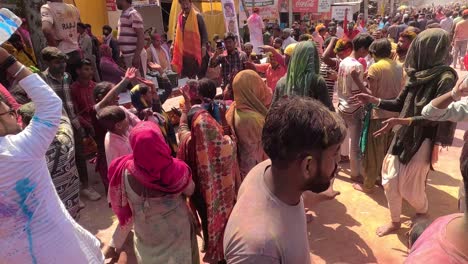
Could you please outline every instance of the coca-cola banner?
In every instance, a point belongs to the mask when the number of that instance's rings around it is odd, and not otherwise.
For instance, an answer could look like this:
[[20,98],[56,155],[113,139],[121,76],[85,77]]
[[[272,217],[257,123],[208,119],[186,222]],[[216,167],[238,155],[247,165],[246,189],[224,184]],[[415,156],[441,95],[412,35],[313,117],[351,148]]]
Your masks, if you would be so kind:
[[300,13],[317,13],[318,7],[318,0],[293,0],[293,12]]

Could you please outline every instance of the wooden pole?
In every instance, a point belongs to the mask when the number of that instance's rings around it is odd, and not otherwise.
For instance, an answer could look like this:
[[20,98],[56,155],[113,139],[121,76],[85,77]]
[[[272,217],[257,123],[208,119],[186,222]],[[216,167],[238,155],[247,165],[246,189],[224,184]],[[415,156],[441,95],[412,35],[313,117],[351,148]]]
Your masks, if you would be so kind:
[[293,23],[293,1],[291,0],[289,0],[288,8],[289,10],[288,9],[289,13],[289,26],[288,26],[290,29]]

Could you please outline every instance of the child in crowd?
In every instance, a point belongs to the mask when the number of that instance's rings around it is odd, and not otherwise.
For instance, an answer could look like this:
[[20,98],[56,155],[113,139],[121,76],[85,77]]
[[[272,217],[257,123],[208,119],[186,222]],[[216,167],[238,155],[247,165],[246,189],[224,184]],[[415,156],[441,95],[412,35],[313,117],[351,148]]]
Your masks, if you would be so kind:
[[[104,139],[105,153],[107,164],[109,167],[113,160],[126,155],[132,154],[132,150],[128,138],[129,132],[131,128],[125,111],[122,107],[115,105],[103,107],[97,114],[97,119],[99,123],[107,132]],[[131,226],[125,226],[123,227],[119,225],[114,232],[110,244],[104,248],[105,257],[116,256],[115,252],[121,250],[128,235],[131,230]]]
[[104,142],[107,164],[110,165],[113,160],[119,157],[126,155],[131,154],[132,151],[128,140],[129,124],[125,111],[121,107],[117,106],[108,106],[99,111],[97,117],[99,122],[107,131]]

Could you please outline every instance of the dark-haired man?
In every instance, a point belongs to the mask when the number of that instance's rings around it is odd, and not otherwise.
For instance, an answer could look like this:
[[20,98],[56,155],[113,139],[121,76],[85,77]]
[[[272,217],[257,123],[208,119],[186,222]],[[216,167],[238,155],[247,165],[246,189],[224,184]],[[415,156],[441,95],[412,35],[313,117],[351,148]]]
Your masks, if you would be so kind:
[[[83,55],[84,59],[88,60],[91,63],[94,70],[94,79],[98,82],[101,80],[97,71],[96,61],[96,57],[93,53],[93,41],[91,37],[88,33],[86,25],[80,22],[79,24],[78,22],[77,28],[79,35],[79,45]],[[82,65],[81,60],[80,63],[76,66],[79,67]],[[76,76],[75,81],[80,76]]]
[[109,46],[112,50],[112,58],[113,58],[115,62],[119,62],[120,55],[120,51],[118,43],[116,39],[114,39],[112,32],[113,32],[112,28],[108,25],[104,25],[102,29],[103,33],[103,44],[105,44]]
[[209,65],[213,68],[221,64],[223,82],[224,88],[229,82],[231,76],[244,69],[244,65],[247,60],[247,56],[244,52],[240,51],[236,48],[237,38],[234,34],[230,33],[226,33],[224,38],[224,42],[226,50],[226,54],[222,55],[224,51],[222,48],[218,48],[211,59]]
[[135,68],[139,69],[141,75],[146,76],[147,61],[146,63],[147,55],[146,51],[144,48],[144,23],[141,15],[132,5],[132,0],[117,0],[116,3],[118,9],[122,11],[118,24],[118,36],[117,38],[124,63],[127,68],[135,67]]
[[85,134],[86,134],[79,121],[73,102],[70,87],[72,80],[69,74],[65,72],[66,64],[66,55],[58,49],[54,47],[47,47],[42,50],[42,57],[48,67],[41,75],[46,82],[62,100],[64,109],[72,124],[73,129],[74,141],[77,142],[75,152],[76,164],[82,185],[82,194],[91,200],[96,200],[100,199],[100,195],[96,191],[91,188],[88,188],[88,174],[86,162],[86,158],[84,155],[83,145],[81,143]]
[[244,180],[240,188],[237,202],[230,216],[224,235],[224,247],[225,257],[228,264],[247,263],[265,264],[270,263],[310,263],[310,258],[306,219],[302,194],[308,191],[319,193],[328,189],[332,177],[336,171],[340,145],[346,135],[346,129],[342,119],[319,102],[311,99],[294,97],[281,100],[272,106],[266,118],[262,136],[263,147],[270,159],[259,164],[251,170]]
[[67,263],[71,264],[92,263],[104,263],[104,258],[99,247],[99,241],[91,234],[74,221],[68,213],[57,195],[48,170],[45,157],[47,151],[57,131],[62,113],[62,103],[60,99],[44,81],[37,74],[33,74],[25,67],[8,54],[4,49],[0,47],[0,71],[4,71],[21,85],[35,104],[36,112],[29,125],[22,130],[17,121],[17,114],[0,95],[0,167],[2,168],[0,176],[0,200],[2,204],[0,243],[2,262],[7,263]]
[[194,78],[196,77],[201,78],[205,76],[209,59],[206,45],[208,41],[208,35],[205,23],[203,17],[192,5],[192,0],[179,0],[182,11],[178,16],[176,28],[176,35],[174,41],[173,57],[172,63],[174,66],[176,71],[183,77]]
[[67,55],[67,67],[66,71],[71,74],[74,80],[76,77],[75,69],[81,60],[81,56],[79,50],[77,25],[80,21],[80,15],[78,10],[74,5],[63,3],[63,0],[51,0],[42,6],[40,11],[42,18],[42,30],[47,40],[48,46],[57,47],[62,52]]
[[362,180],[360,173],[359,146],[359,141],[362,125],[362,108],[357,101],[351,99],[352,96],[362,92],[367,92],[363,85],[364,79],[364,73],[366,70],[364,66],[365,62],[361,62],[363,58],[368,55],[369,47],[374,40],[368,33],[361,33],[352,40],[353,48],[351,55],[346,58],[340,63],[337,82],[337,89],[339,101],[338,108],[338,113],[342,116],[346,123],[348,128],[349,136],[343,144],[342,153],[343,159],[346,160],[349,156],[351,175],[351,179],[358,182]]
[[77,79],[70,87],[72,98],[73,104],[79,120],[82,127],[84,128],[88,135],[92,136],[93,132],[92,121],[93,107],[95,103],[93,96],[93,92],[96,84],[93,81],[94,71],[93,67],[92,62],[87,59],[83,59],[77,69]]
[[[379,98],[388,99],[397,97],[403,86],[403,70],[402,66],[390,58],[392,49],[390,41],[385,38],[373,41],[369,49],[369,53],[376,62],[369,67],[367,75],[368,90],[375,96]],[[376,183],[381,184],[378,181],[382,167],[382,164],[393,137],[393,133],[389,133],[377,138],[373,136],[373,133],[379,130],[384,126],[382,122],[388,118],[397,117],[398,113],[377,109],[372,109],[370,114],[367,135],[367,143],[363,154],[362,163],[362,168],[361,172],[364,178],[364,185],[356,184],[352,185],[356,190],[368,193],[373,192]]]

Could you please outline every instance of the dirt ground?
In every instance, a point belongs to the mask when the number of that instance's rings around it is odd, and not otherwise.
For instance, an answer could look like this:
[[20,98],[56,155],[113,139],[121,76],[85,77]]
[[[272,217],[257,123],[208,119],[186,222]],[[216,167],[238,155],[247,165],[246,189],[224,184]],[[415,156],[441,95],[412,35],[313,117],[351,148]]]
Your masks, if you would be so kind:
[[[308,224],[308,230],[310,250],[313,263],[402,263],[407,254],[407,238],[405,234],[409,229],[408,223],[403,224],[402,228],[399,232],[380,238],[374,233],[377,227],[390,221],[386,199],[382,188],[378,188],[373,194],[368,195],[355,191],[352,187],[349,175],[349,163],[342,165],[334,186],[341,194],[335,200],[327,201],[310,208],[315,216],[313,221]],[[459,159],[463,138],[463,133],[468,127],[468,123],[459,123],[453,146],[440,154],[438,163],[435,167],[436,171],[431,171],[428,176],[427,193],[429,201],[429,216],[431,220],[441,216],[457,212],[458,190],[461,178],[459,166]],[[95,202],[83,200],[86,204],[86,208],[81,211],[80,224],[100,239],[103,244],[108,244],[116,225],[116,218],[104,198],[104,189],[98,177],[94,172],[90,165],[90,171],[94,188],[103,195],[101,199]],[[128,263],[136,263],[131,238],[129,238],[124,248],[129,254]],[[408,221],[414,214],[414,210],[405,202],[403,209],[403,222]],[[176,105],[178,98],[166,103]],[[464,76],[467,72],[459,72],[460,76]]]

